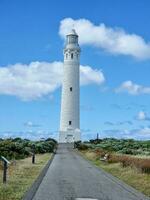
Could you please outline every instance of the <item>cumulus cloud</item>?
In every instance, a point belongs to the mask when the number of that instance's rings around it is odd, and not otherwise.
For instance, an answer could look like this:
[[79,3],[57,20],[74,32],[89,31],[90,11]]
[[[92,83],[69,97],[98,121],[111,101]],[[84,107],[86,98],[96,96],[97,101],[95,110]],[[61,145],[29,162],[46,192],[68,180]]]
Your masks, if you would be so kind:
[[36,124],[30,121],[28,121],[24,123],[24,126],[32,128],[30,127],[41,127],[41,125],[40,124]]
[[77,32],[80,37],[79,36],[79,41],[81,45],[90,45],[95,46],[99,48],[101,48],[113,54],[117,54],[128,55],[132,56],[138,59],[149,59],[150,57],[150,43],[145,41],[142,37],[138,35],[133,33],[131,34],[126,32],[121,28],[116,28],[108,27],[104,24],[102,23],[98,25],[97,26],[90,21],[86,19],[81,19],[75,20],[71,18],[65,18],[60,22],[60,26],[59,33],[63,39],[67,33],[73,28],[76,29]]
[[[139,129],[129,129],[131,130],[123,129],[107,129],[100,132],[100,135],[101,138],[109,138],[107,137],[122,138],[131,139],[131,138],[135,139],[146,140],[150,140],[150,127],[143,127]],[[45,139],[50,137],[56,139],[58,139],[58,131],[52,131],[40,130],[36,131],[28,130],[29,131],[15,132],[8,131],[6,132],[0,132],[1,138],[12,138],[19,137],[34,140],[38,140],[42,138],[46,138]],[[91,139],[95,139],[96,135],[97,135],[96,132],[99,132],[99,131],[92,130],[88,129],[83,129],[82,132],[82,139],[85,140]],[[94,132],[96,133],[94,134],[93,134]]]
[[104,74],[103,74],[101,70],[93,69],[89,66],[82,66],[81,64],[80,69],[80,75],[81,85],[86,85],[92,83],[100,84],[104,82],[105,80]]
[[133,82],[129,80],[124,82],[116,89],[116,92],[126,92],[132,95],[148,94],[150,94],[150,87],[147,87],[133,83]]
[[114,123],[109,121],[104,122],[105,125],[114,126]]
[[105,138],[106,137],[122,138],[131,139],[149,140],[150,138],[150,128],[148,127],[144,127],[140,129],[127,129],[129,130],[125,129],[109,129],[102,131],[101,136]]
[[140,135],[144,135],[149,136],[149,140],[150,138],[150,128],[148,127],[144,127],[144,128],[139,130],[138,132]]
[[133,125],[132,121],[126,120],[128,121],[122,121],[114,122],[108,121],[104,122],[105,125],[114,126],[127,125]]
[[[63,67],[63,63],[61,62],[54,62],[50,63],[46,62],[40,62],[36,61],[38,62],[32,62],[29,64],[24,64],[18,63],[16,64],[3,67],[0,67],[0,94],[3,95],[13,95],[18,97],[24,100],[33,100],[49,94],[53,92],[58,88],[61,86],[62,81]],[[95,84],[99,84],[103,83],[105,79],[103,73],[99,70],[93,69],[89,66],[80,66],[81,85]]]
[[145,120],[146,118],[146,113],[144,111],[140,111],[137,116],[137,119],[140,120]]
[[40,130],[36,131],[28,130],[29,131],[14,132],[15,131],[0,132],[1,139],[2,138],[14,138],[19,137],[23,139],[27,139],[34,140],[34,141],[44,139],[50,138],[59,139],[57,138],[58,136],[58,132],[54,131],[49,132],[51,131]]
[[150,119],[144,111],[141,111],[137,114],[136,119],[142,121],[147,121],[145,120],[149,121]]

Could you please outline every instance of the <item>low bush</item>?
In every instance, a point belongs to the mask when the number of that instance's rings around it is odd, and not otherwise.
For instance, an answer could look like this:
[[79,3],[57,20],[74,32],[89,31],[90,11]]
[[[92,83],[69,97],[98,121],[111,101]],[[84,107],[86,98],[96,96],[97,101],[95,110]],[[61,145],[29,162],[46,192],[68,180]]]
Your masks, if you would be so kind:
[[102,139],[94,139],[92,140],[91,138],[90,143],[94,144],[98,144],[102,142]]
[[121,158],[121,156],[113,154],[110,154],[108,158],[108,163],[116,163],[120,162]]
[[85,150],[89,149],[88,145],[80,142],[79,142],[75,144],[75,147],[79,150]]
[[122,165],[122,167],[126,167],[130,166],[133,167],[135,163],[134,160],[134,158],[129,156],[120,156],[119,161]]
[[150,160],[146,159],[143,159],[140,163],[139,165],[140,167],[141,172],[144,173],[149,173],[150,175]]
[[31,151],[33,153],[42,153],[53,152],[57,144],[57,142],[53,139],[50,138],[45,140],[39,141],[32,141],[25,139],[17,138],[13,139],[9,138],[11,139],[0,140],[0,156],[3,156],[10,160],[13,159],[22,159],[31,155]]
[[97,148],[104,149],[105,151],[121,153],[121,154],[134,155],[139,155],[137,154],[144,155],[150,155],[150,140],[148,141],[138,141],[131,139],[121,139],[109,138],[105,138],[103,139],[99,139],[91,140],[88,142],[89,148],[93,148],[91,149]]
[[79,145],[80,147],[81,141],[77,141],[75,142],[74,143],[74,147],[78,149]]
[[123,167],[129,167],[127,166],[134,167],[138,170],[143,173],[150,173],[150,159],[135,158],[130,156],[122,156],[121,158],[120,156],[120,161]]
[[87,147],[89,146],[83,143],[80,143],[77,148],[79,149],[77,150],[88,150],[89,147]]
[[139,158],[131,156],[123,155],[119,155],[112,153],[107,153],[109,152],[102,150],[104,149],[94,149],[96,150],[91,150],[89,151],[94,152],[94,157],[96,160],[101,158],[105,156],[107,154],[108,154],[108,158],[107,163],[121,163],[121,166],[124,167],[128,167],[135,168],[139,171],[143,173],[149,173],[150,175],[150,159],[143,158]]
[[90,141],[85,143],[77,142],[76,147],[80,150],[87,150],[88,148],[88,153],[92,153],[92,157],[94,154],[94,159],[98,159],[102,158],[107,154],[109,155],[107,159],[108,163],[121,163],[122,167],[130,167],[135,168],[141,172],[144,173],[150,173],[150,159],[133,157],[135,156],[133,155],[150,155],[150,140],[148,141],[138,141],[131,139],[121,139],[109,138],[99,139],[94,140],[90,140]]
[[107,152],[108,151],[106,151],[102,149],[96,148],[98,149],[95,149],[96,156],[99,158],[100,158],[104,157]]

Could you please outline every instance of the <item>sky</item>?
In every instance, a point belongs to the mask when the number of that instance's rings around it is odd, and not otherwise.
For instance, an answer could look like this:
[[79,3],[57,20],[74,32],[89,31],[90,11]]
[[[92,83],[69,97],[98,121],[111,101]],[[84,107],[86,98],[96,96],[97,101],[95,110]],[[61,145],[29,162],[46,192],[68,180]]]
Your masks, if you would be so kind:
[[108,137],[141,139],[146,140],[150,139],[150,77],[150,14],[149,10],[150,4],[149,0],[140,1],[134,0],[128,0],[124,1],[116,0],[78,0],[74,1],[64,0],[61,1],[55,0],[0,0],[0,137],[4,138],[11,137],[20,137],[32,139],[37,139],[51,137],[58,139],[60,116],[61,87],[63,72],[63,49],[65,41],[65,35],[74,27],[79,36],[79,43],[81,48],[80,73],[80,127],[83,140],[94,139],[98,133],[101,138]]

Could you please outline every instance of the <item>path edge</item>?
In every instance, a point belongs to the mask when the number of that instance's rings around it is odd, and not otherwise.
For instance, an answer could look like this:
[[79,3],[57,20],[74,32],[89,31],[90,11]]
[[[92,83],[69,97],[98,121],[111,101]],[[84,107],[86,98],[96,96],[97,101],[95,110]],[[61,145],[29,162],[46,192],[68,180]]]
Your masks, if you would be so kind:
[[46,164],[38,176],[30,187],[25,193],[23,196],[22,200],[32,200],[36,193],[40,185],[48,170],[53,160],[56,153],[57,152],[53,152],[51,157],[47,164]]
[[111,179],[111,180],[115,182],[119,185],[125,189],[129,192],[130,192],[136,196],[139,195],[140,197],[141,198],[137,200],[150,200],[149,196],[146,195],[140,191],[129,185],[127,183],[120,179],[114,176],[110,173],[99,167],[95,165],[94,164],[94,163],[87,158],[82,155],[79,151],[80,150],[74,149],[74,152],[78,153],[76,154],[78,155],[88,162],[90,164],[99,170],[103,172],[106,176],[107,177]]

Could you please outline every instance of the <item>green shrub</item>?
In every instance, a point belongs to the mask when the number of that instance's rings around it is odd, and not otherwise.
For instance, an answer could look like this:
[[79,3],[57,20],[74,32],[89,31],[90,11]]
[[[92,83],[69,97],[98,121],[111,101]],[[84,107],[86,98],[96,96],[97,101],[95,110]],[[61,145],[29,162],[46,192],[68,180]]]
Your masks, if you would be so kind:
[[0,156],[3,156],[7,158],[8,159],[21,159],[26,157],[32,154],[30,152],[39,153],[54,152],[53,151],[57,144],[57,142],[53,139],[48,138],[47,140],[41,141],[31,141],[26,139],[16,138],[13,139],[9,138],[10,139],[0,140]]
[[87,145],[83,143],[82,143],[80,144],[79,144],[77,148],[80,150],[87,150],[89,148],[88,145]]

